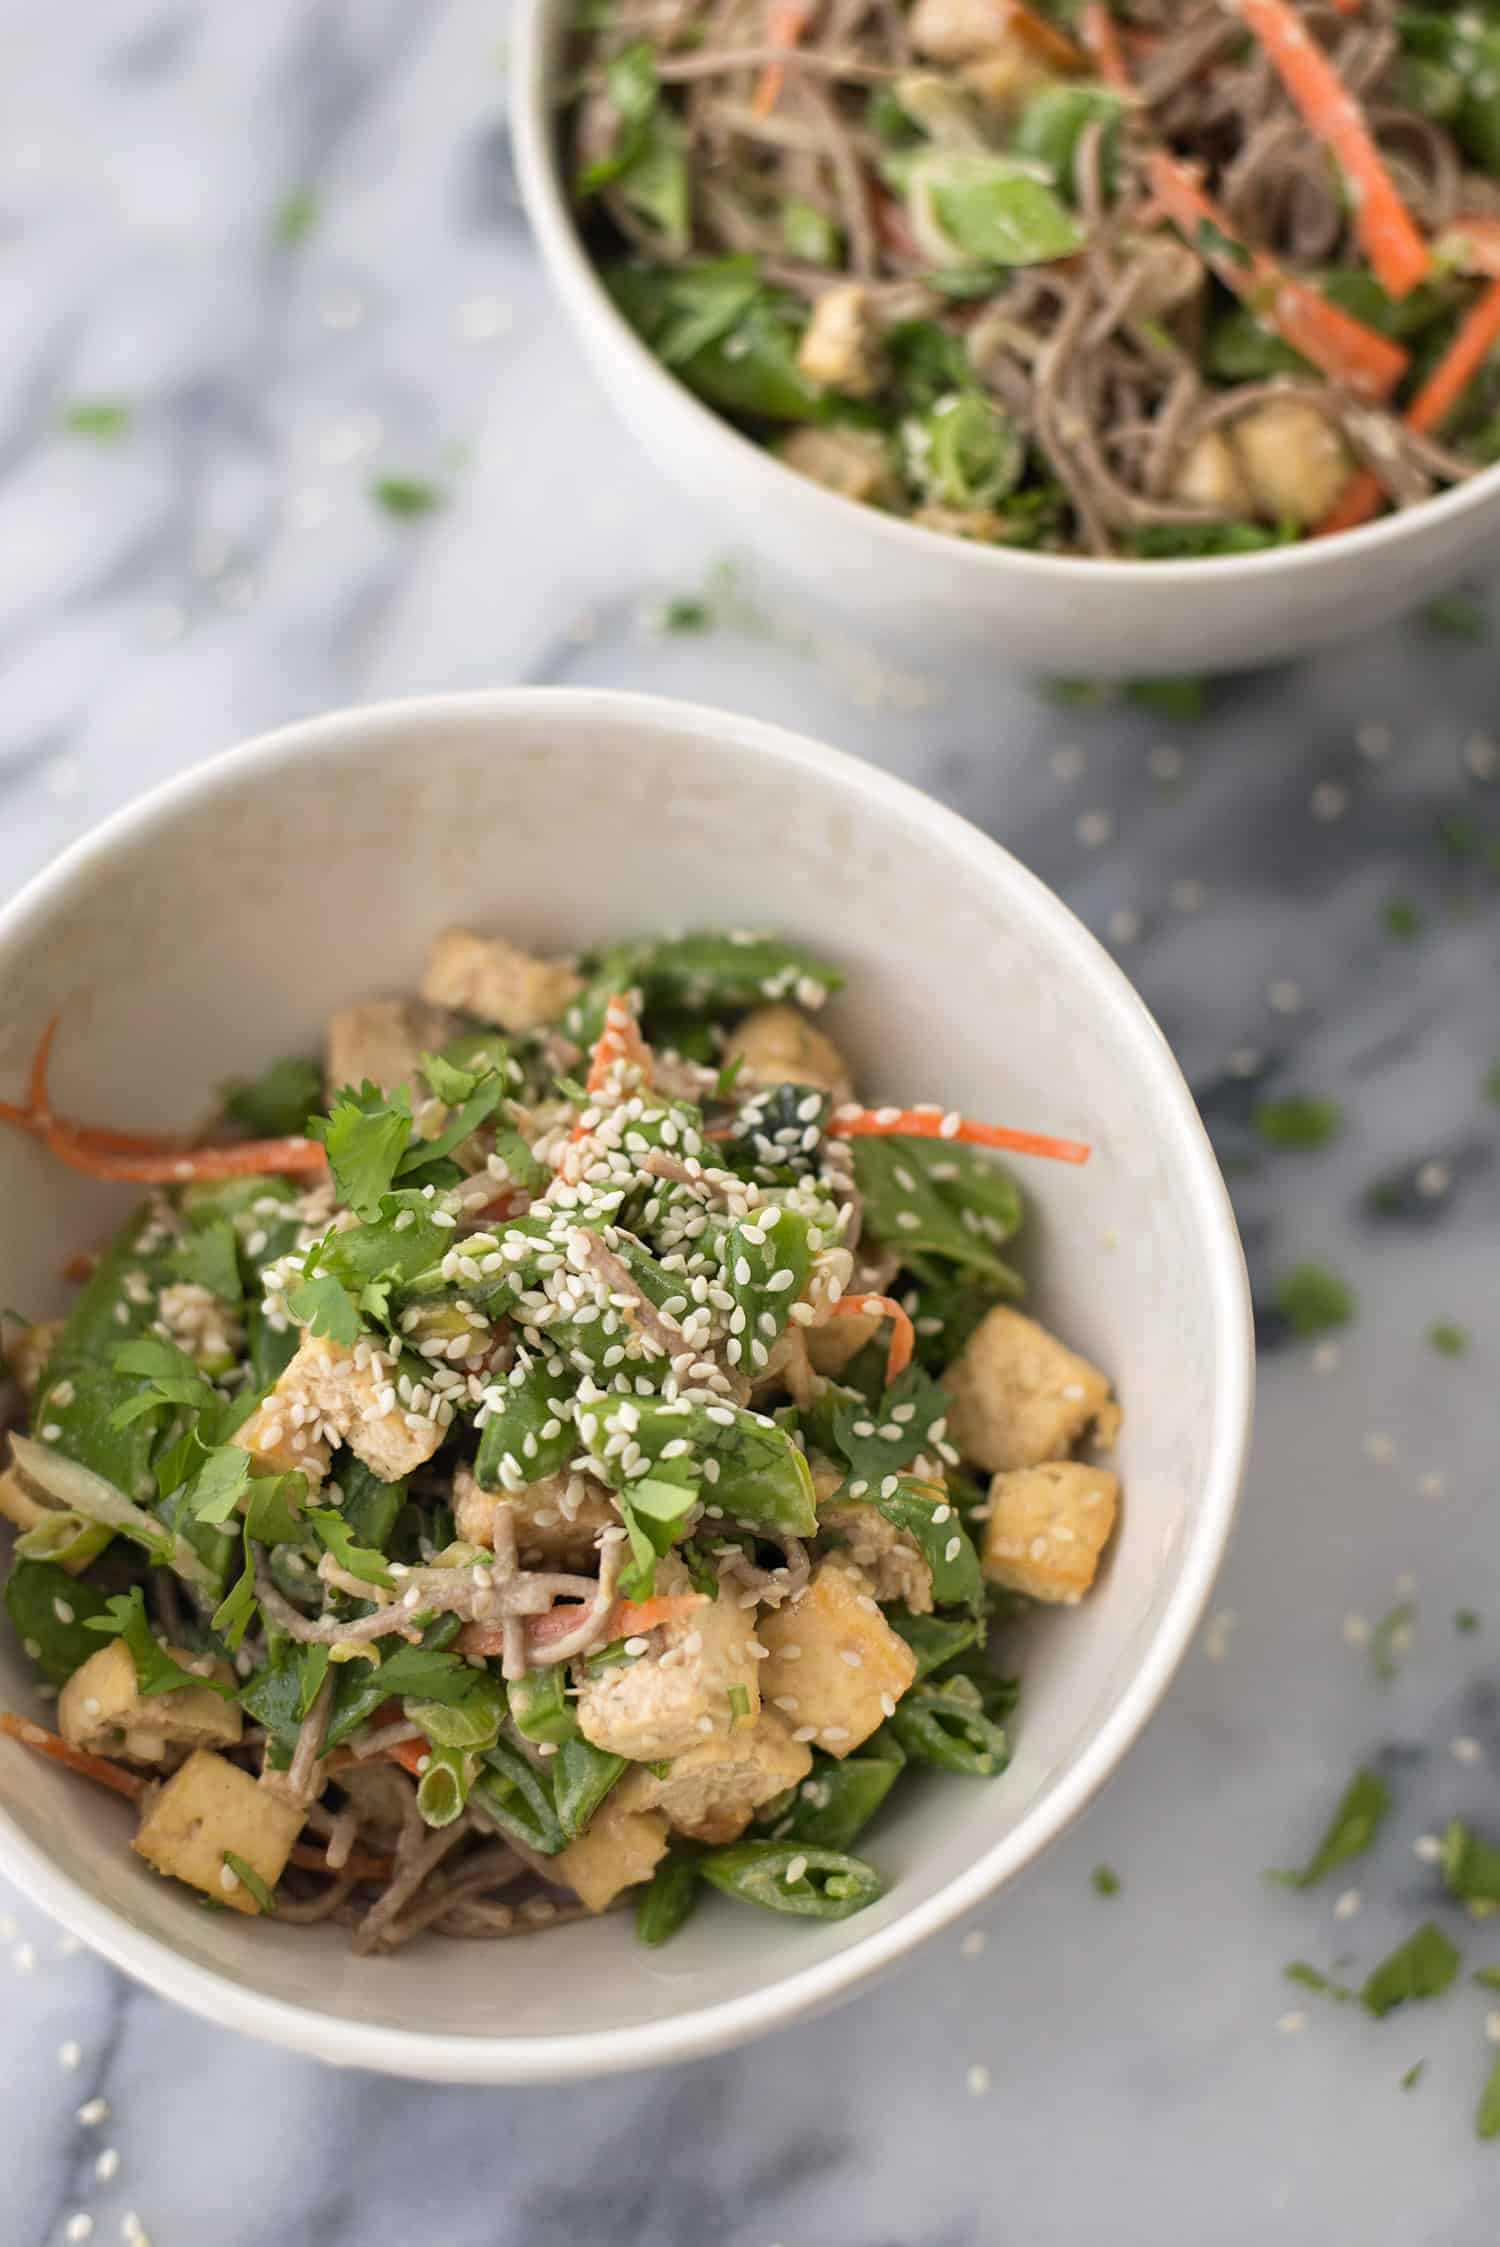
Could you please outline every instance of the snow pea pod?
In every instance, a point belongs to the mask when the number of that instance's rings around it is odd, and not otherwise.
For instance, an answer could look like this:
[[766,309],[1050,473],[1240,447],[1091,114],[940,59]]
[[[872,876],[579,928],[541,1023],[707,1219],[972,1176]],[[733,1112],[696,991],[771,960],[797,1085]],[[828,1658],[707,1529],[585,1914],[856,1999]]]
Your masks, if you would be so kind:
[[636,1903],[634,1922],[637,1939],[649,1947],[659,1947],[684,1925],[696,1908],[701,1893],[699,1863],[695,1856],[673,1851],[662,1860]]
[[898,1703],[889,1724],[911,1758],[946,1771],[966,1775],[992,1777],[1005,1770],[1010,1757],[1006,1736],[984,1713],[981,1695],[970,1679],[956,1677],[946,1681],[915,1685]]
[[834,1921],[846,1918],[877,1901],[883,1892],[882,1878],[869,1863],[840,1851],[791,1841],[740,1842],[706,1852],[698,1864],[702,1875],[724,1894],[781,1914]]

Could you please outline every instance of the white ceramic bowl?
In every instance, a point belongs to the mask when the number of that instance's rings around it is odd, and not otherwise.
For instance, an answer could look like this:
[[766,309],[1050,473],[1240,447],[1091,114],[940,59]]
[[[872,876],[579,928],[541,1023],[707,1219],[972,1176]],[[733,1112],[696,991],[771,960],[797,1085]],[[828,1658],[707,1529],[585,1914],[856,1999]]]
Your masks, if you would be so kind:
[[544,262],[611,401],[656,462],[715,516],[727,533],[867,624],[921,640],[933,660],[981,652],[1007,668],[1061,676],[1148,677],[1233,670],[1278,662],[1389,624],[1500,551],[1500,466],[1420,506],[1338,537],[1238,557],[1152,564],[1041,555],[960,541],[837,497],[785,466],[706,406],[655,360],[608,298],[579,240],[558,159],[555,88],[569,0],[519,0],[512,60],[511,118],[519,179]]
[[[0,1869],[118,1965],[208,2017],[335,2061],[453,2081],[541,2081],[678,2059],[737,2042],[843,1995],[1012,1877],[1074,1817],[1110,1774],[1157,1705],[1197,1624],[1230,1528],[1248,1426],[1252,1357],[1244,1268],[1223,1184],[1187,1090],[1161,1035],[1116,966],[1055,898],[993,842],[912,789],[849,758],[745,718],[630,695],[529,689],[372,708],[294,726],[197,768],[79,843],[0,915],[0,1093],[19,1086],[39,1026],[61,1009],[54,1090],[60,1111],[153,1128],[196,1114],[223,1077],[312,1046],[335,1004],[413,985],[433,929],[455,919],[509,930],[550,950],[680,924],[778,927],[831,955],[850,977],[829,1018],[872,1095],[925,1097],[1094,1142],[1089,1166],[1020,1165],[1030,1208],[1023,1243],[1037,1309],[1114,1377],[1125,1406],[1123,1530],[1096,1594],[1035,1633],[1010,1772],[990,1784],[934,1777],[901,1792],[868,1846],[890,1880],[881,1904],[838,1926],[787,1922],[715,1898],[663,1953],[645,1952],[621,1916],[492,1949],[434,1941],[377,1962],[351,1958],[344,1933],[211,1915],[129,1853],[126,1808],[0,1739]],[[53,1167],[29,1140],[0,1132],[0,1299],[41,1314],[62,1306],[64,1257],[95,1240],[129,1198]],[[0,1616],[0,1705],[39,1713],[31,1667]]]

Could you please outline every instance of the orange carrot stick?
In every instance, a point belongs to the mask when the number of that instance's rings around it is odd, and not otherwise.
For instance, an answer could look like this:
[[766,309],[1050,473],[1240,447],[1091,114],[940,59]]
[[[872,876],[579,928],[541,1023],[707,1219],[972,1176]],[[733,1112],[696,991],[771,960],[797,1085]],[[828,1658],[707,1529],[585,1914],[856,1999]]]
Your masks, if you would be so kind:
[[[811,10],[803,0],[772,0],[767,19],[767,44],[792,49],[798,45],[811,20]],[[769,115],[779,99],[785,80],[785,66],[778,61],[765,65],[757,82],[752,100],[752,109],[757,118]]]
[[1085,1143],[993,1125],[966,1116],[946,1115],[934,1108],[898,1109],[836,1108],[826,1128],[831,1137],[896,1136],[942,1139],[1006,1150],[1080,1165],[1088,1161],[1092,1149]]
[[914,1329],[910,1316],[897,1300],[883,1295],[844,1296],[833,1308],[832,1316],[849,1315],[892,1320],[893,1329],[887,1357],[886,1384],[893,1381],[911,1364],[914,1348]]
[[1089,0],[1082,13],[1080,31],[1084,47],[1096,74],[1102,81],[1120,93],[1132,94],[1134,87],[1108,0]]
[[1392,296],[1403,297],[1432,270],[1431,252],[1400,195],[1359,106],[1288,0],[1238,0],[1239,13],[1265,52],[1310,130],[1327,146],[1348,179],[1354,203],[1356,231],[1377,280]]
[[[1465,316],[1447,352],[1412,401],[1403,417],[1406,427],[1420,434],[1435,431],[1461,400],[1468,387],[1500,340],[1500,278],[1492,279]],[[1369,471],[1363,471],[1349,482],[1333,510],[1317,528],[1317,535],[1326,536],[1360,526],[1375,512],[1383,498],[1380,483]]]
[[1086,57],[1060,29],[1023,0],[1008,0],[1005,28],[1014,32],[1030,46],[1039,58],[1055,69],[1065,72],[1077,72],[1085,66]]
[[30,1720],[0,1710],[0,1734],[11,1738],[36,1753],[133,1801],[140,1798],[149,1782],[145,1778],[106,1758],[74,1748],[60,1737]]
[[1147,158],[1147,174],[1156,202],[1222,282],[1246,303],[1285,341],[1329,376],[1368,402],[1382,402],[1397,385],[1409,362],[1408,352],[1327,301],[1313,286],[1288,272],[1263,251],[1252,250],[1236,237],[1223,212],[1201,188],[1192,170],[1164,151],[1156,150]]

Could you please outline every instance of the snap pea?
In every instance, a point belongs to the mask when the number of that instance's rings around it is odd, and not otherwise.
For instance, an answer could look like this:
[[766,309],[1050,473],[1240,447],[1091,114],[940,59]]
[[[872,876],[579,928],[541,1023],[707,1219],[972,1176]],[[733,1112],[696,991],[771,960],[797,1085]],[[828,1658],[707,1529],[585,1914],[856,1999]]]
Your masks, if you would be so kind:
[[766,1180],[789,1180],[810,1175],[817,1164],[832,1103],[827,1093],[806,1085],[784,1084],[752,1091],[745,1096],[729,1128],[729,1135],[716,1149],[720,1165]]
[[609,1792],[626,1768],[626,1759],[600,1749],[579,1734],[562,1742],[549,1767],[553,1802],[564,1840],[570,1842],[583,1833]]
[[18,1559],[54,1562],[71,1574],[82,1571],[111,1541],[114,1531],[76,1512],[58,1510],[47,1512],[44,1519],[15,1539],[14,1553]]
[[[1468,154],[1491,174],[1500,173],[1500,21],[1472,6],[1443,12],[1427,9],[1401,9],[1396,22],[1404,53],[1451,75],[1461,90],[1450,114],[1453,128]],[[1441,105],[1452,102],[1451,80],[1445,75],[1413,79],[1412,91],[1438,96]]]
[[664,1857],[636,1902],[634,1922],[637,1939],[649,1947],[658,1947],[682,1928],[695,1909],[700,1895],[699,1861],[692,1855],[674,1850]]
[[726,260],[715,266],[682,268],[671,275],[623,260],[603,270],[602,278],[620,310],[654,350],[688,387],[724,411],[757,422],[802,422],[823,418],[824,391],[801,372],[796,359],[802,314],[791,299],[758,283],[751,261]]
[[953,1142],[862,1135],[852,1142],[855,1179],[865,1203],[866,1224],[874,1235],[904,1256],[917,1251],[990,1279],[1001,1293],[1020,1293],[1019,1277],[998,1253],[999,1245],[1017,1230],[1021,1215],[1019,1195],[1006,1173]]
[[915,1360],[927,1373],[938,1374],[958,1357],[987,1312],[1015,1290],[1000,1290],[988,1282],[914,1254],[907,1263],[915,1284],[905,1300],[915,1328]]
[[982,1623],[976,1618],[958,1620],[927,1614],[915,1614],[901,1605],[890,1605],[884,1611],[887,1622],[909,1645],[917,1659],[916,1683],[979,1643]]
[[170,1240],[164,1238],[149,1204],[132,1213],[86,1280],[54,1343],[39,1385],[33,1419],[33,1432],[54,1449],[97,1474],[133,1500],[155,1491],[149,1464],[165,1409],[151,1411],[121,1427],[114,1415],[126,1401],[150,1394],[150,1382],[117,1370],[114,1363],[115,1346],[148,1334],[157,1316],[160,1287],[169,1279]]
[[982,1611],[985,1587],[978,1557],[972,1542],[950,1500],[903,1476],[894,1492],[874,1491],[868,1500],[892,1525],[903,1530],[913,1538],[928,1566],[932,1581],[932,1596],[936,1606],[967,1606],[975,1615]]
[[474,1472],[481,1489],[502,1489],[501,1463],[509,1456],[529,1482],[557,1472],[575,1452],[578,1438],[572,1415],[573,1382],[548,1375],[545,1364],[524,1355],[500,1384],[502,1401],[499,1407],[490,1406],[481,1434]]
[[577,1735],[578,1723],[573,1703],[566,1696],[564,1666],[554,1665],[528,1672],[525,1677],[513,1681],[508,1689],[510,1714],[518,1730],[531,1741],[561,1743]]
[[1052,187],[1044,183],[1024,160],[986,151],[948,147],[925,150],[906,160],[908,205],[920,230],[935,230],[951,244],[955,255],[934,262],[958,263],[970,259],[1001,268],[1048,262],[1074,254],[1085,241],[1074,216]]
[[1118,141],[1128,105],[1124,98],[1106,86],[1085,82],[1046,84],[1026,100],[1016,121],[1012,145],[1016,153],[1047,166],[1062,194],[1076,201],[1075,168],[1078,145],[1087,127],[1097,122],[1104,127],[1100,158],[1105,187],[1113,188],[1117,164]]
[[472,1681],[458,1700],[438,1700],[409,1696],[403,1700],[403,1715],[422,1729],[434,1747],[458,1750],[482,1750],[494,1745],[507,1710],[507,1690],[500,1680],[482,1669],[470,1671]]
[[564,1836],[547,1779],[517,1750],[502,1740],[483,1754],[482,1767],[472,1785],[471,1796],[495,1825],[544,1855],[555,1855],[564,1847]]
[[876,1813],[899,1774],[902,1764],[879,1756],[852,1756],[841,1762],[816,1754],[811,1775],[800,1783],[792,1807],[777,1825],[775,1838],[800,1842],[833,1851],[846,1851]]
[[1006,1735],[985,1716],[979,1690],[966,1678],[915,1685],[898,1702],[890,1724],[901,1744],[912,1758],[949,1772],[988,1777],[1002,1773],[1010,1759]]
[[706,1851],[699,1864],[701,1875],[724,1894],[781,1914],[834,1921],[846,1918],[876,1902],[884,1892],[881,1878],[871,1865],[842,1851],[788,1841],[750,1841]]
[[[705,1405],[640,1397],[630,1402],[635,1419],[634,1440],[656,1475],[671,1480],[701,1482],[704,1495],[734,1521],[785,1528],[797,1535],[812,1535],[817,1525],[811,1477],[805,1456],[774,1421],[728,1404]],[[618,1460],[603,1460],[608,1434],[605,1420],[619,1409],[607,1401],[580,1413],[579,1427],[588,1449],[617,1475]],[[703,1476],[704,1460],[717,1462],[717,1481]],[[685,1443],[686,1451],[663,1460],[668,1444]]]
[[53,1561],[18,1559],[11,1568],[4,1590],[6,1610],[27,1654],[37,1662],[49,1683],[60,1686],[100,1648],[101,1639],[87,1627],[95,1617],[105,1615],[110,1601],[86,1582],[75,1579]]
[[417,1776],[416,1805],[420,1816],[429,1827],[440,1829],[453,1823],[462,1813],[479,1769],[479,1759],[474,1753],[455,1747],[434,1744],[429,1750],[425,1769]]
[[928,414],[907,419],[901,430],[908,477],[931,504],[961,510],[991,509],[1014,490],[1025,469],[1026,441],[1004,408],[986,394],[971,388],[941,396]]
[[789,1310],[807,1284],[812,1262],[809,1221],[801,1213],[771,1202],[731,1228],[724,1249],[725,1282],[735,1304],[726,1356],[752,1378],[768,1364],[771,1349],[787,1323]]

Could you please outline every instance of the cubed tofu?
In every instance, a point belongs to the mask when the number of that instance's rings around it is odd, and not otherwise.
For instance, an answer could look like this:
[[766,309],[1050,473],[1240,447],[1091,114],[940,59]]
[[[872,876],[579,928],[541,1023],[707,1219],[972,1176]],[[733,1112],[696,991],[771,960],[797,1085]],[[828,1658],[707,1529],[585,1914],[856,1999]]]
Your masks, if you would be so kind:
[[946,1438],[964,1456],[990,1472],[1030,1466],[1065,1457],[1092,1423],[1098,1441],[1108,1446],[1119,1422],[1107,1377],[1032,1320],[1001,1305],[985,1315],[960,1356],[941,1377],[951,1399]]
[[397,1397],[387,1404],[395,1363],[367,1339],[351,1347],[328,1338],[304,1334],[296,1353],[269,1396],[231,1440],[258,1461],[279,1471],[298,1466],[316,1481],[327,1471],[329,1439],[343,1441],[382,1481],[397,1481],[430,1458],[440,1445],[445,1431],[434,1421],[409,1413]]
[[1100,1556],[1112,1534],[1118,1510],[1119,1480],[1112,1472],[1080,1461],[1057,1461],[994,1475],[990,1488],[988,1520],[982,1555],[982,1571],[991,1581],[1042,1602],[1075,1604],[1092,1585]]
[[1247,516],[1254,510],[1251,493],[1232,445],[1221,431],[1209,429],[1197,436],[1177,467],[1172,486],[1172,496],[1183,503],[1213,509],[1229,516]]
[[624,1889],[648,1881],[668,1846],[669,1824],[662,1810],[642,1805],[643,1784],[647,1773],[626,1773],[605,1799],[584,1833],[549,1861],[549,1872],[570,1885],[589,1912],[602,1913]]
[[785,1084],[802,1084],[829,1093],[838,1104],[852,1098],[852,1082],[848,1065],[835,1043],[812,1025],[798,1009],[782,1002],[758,1007],[744,1017],[726,1041],[725,1061],[741,1060],[743,1081],[760,1088]]
[[[760,1711],[759,1660],[755,1654],[754,1611],[742,1608],[732,1587],[724,1587],[716,1600],[705,1598],[682,1618],[667,1622],[648,1634],[648,1651],[635,1659],[582,1675],[576,1711],[584,1736],[599,1748],[642,1762],[673,1758],[706,1740],[728,1738],[737,1723],[752,1723]],[[693,1589],[683,1564],[667,1557],[656,1564],[656,1588],[659,1594],[681,1594]],[[743,1707],[738,1713],[728,1697],[735,1686],[742,1690]]]
[[421,1054],[442,1048],[453,1032],[447,1011],[410,999],[386,999],[361,1003],[335,1012],[329,1022],[326,1035],[325,1080],[330,1097],[345,1086],[358,1087],[367,1079],[388,1093],[414,1079]]
[[1018,74],[1018,92],[1028,89],[1048,74],[1039,65],[1035,48],[1012,28],[1008,0],[917,0],[909,18],[909,35],[915,53],[940,63],[957,64],[982,55],[1010,64]]
[[[1013,118],[1033,92],[1056,80],[1019,38],[1004,45],[971,56],[960,68],[960,81],[993,115],[1007,119]],[[925,0],[929,25],[945,14],[952,20],[956,37],[963,39],[962,22],[968,8],[952,9],[951,0]]]
[[876,338],[869,290],[857,283],[841,283],[826,290],[815,303],[797,352],[797,366],[810,381],[826,385],[854,398],[867,397],[877,383]]
[[856,1501],[819,1505],[819,1527],[834,1537],[851,1560],[869,1576],[874,1594],[879,1602],[901,1601],[914,1613],[930,1613],[933,1604],[931,1571],[911,1533],[886,1519],[876,1506]]
[[451,928],[434,939],[421,992],[426,1000],[465,1011],[514,1033],[537,1029],[552,1023],[583,988],[582,979],[567,961],[535,958],[501,938],[489,938],[461,928]]
[[187,1883],[237,1911],[254,1915],[259,1908],[250,1892],[225,1864],[226,1851],[238,1856],[269,1889],[276,1887],[305,1818],[304,1809],[274,1797],[243,1769],[209,1750],[198,1750],[150,1797],[132,1847],[158,1871]]
[[455,1524],[459,1538],[474,1544],[493,1547],[496,1509],[502,1503],[511,1508],[519,1555],[523,1562],[540,1561],[549,1565],[577,1569],[593,1565],[599,1532],[620,1522],[607,1494],[589,1476],[560,1474],[539,1479],[513,1492],[482,1490],[467,1465],[458,1467],[453,1481]]
[[820,1561],[800,1599],[760,1617],[760,1636],[770,1655],[762,1665],[761,1689],[767,1703],[785,1717],[796,1735],[812,1729],[818,1746],[842,1760],[874,1732],[915,1678],[915,1656],[881,1614],[868,1577],[841,1553],[833,1552]]
[[843,427],[821,427],[801,426],[772,446],[777,459],[832,492],[864,504],[884,504],[893,498],[896,489],[887,441],[878,431]]
[[1232,425],[1231,440],[1257,515],[1269,522],[1290,521],[1302,526],[1321,521],[1332,509],[1353,472],[1354,463],[1344,439],[1330,417],[1305,399],[1287,395],[1253,408]]
[[789,1722],[764,1708],[755,1726],[741,1725],[729,1736],[707,1740],[675,1757],[663,1777],[647,1774],[641,1800],[663,1810],[674,1830],[706,1843],[723,1844],[741,1836],[755,1809],[805,1778],[812,1766],[809,1746],[792,1738]]
[[[204,1685],[178,1688],[148,1697],[140,1693],[132,1654],[124,1638],[107,1642],[75,1671],[60,1691],[57,1713],[59,1730],[70,1745],[85,1750],[152,1764],[165,1761],[172,1750],[220,1747],[238,1744],[242,1734],[241,1708]],[[215,1661],[211,1673],[223,1684],[234,1682],[228,1663]],[[185,1668],[198,1659],[189,1651],[169,1646],[167,1651]]]

